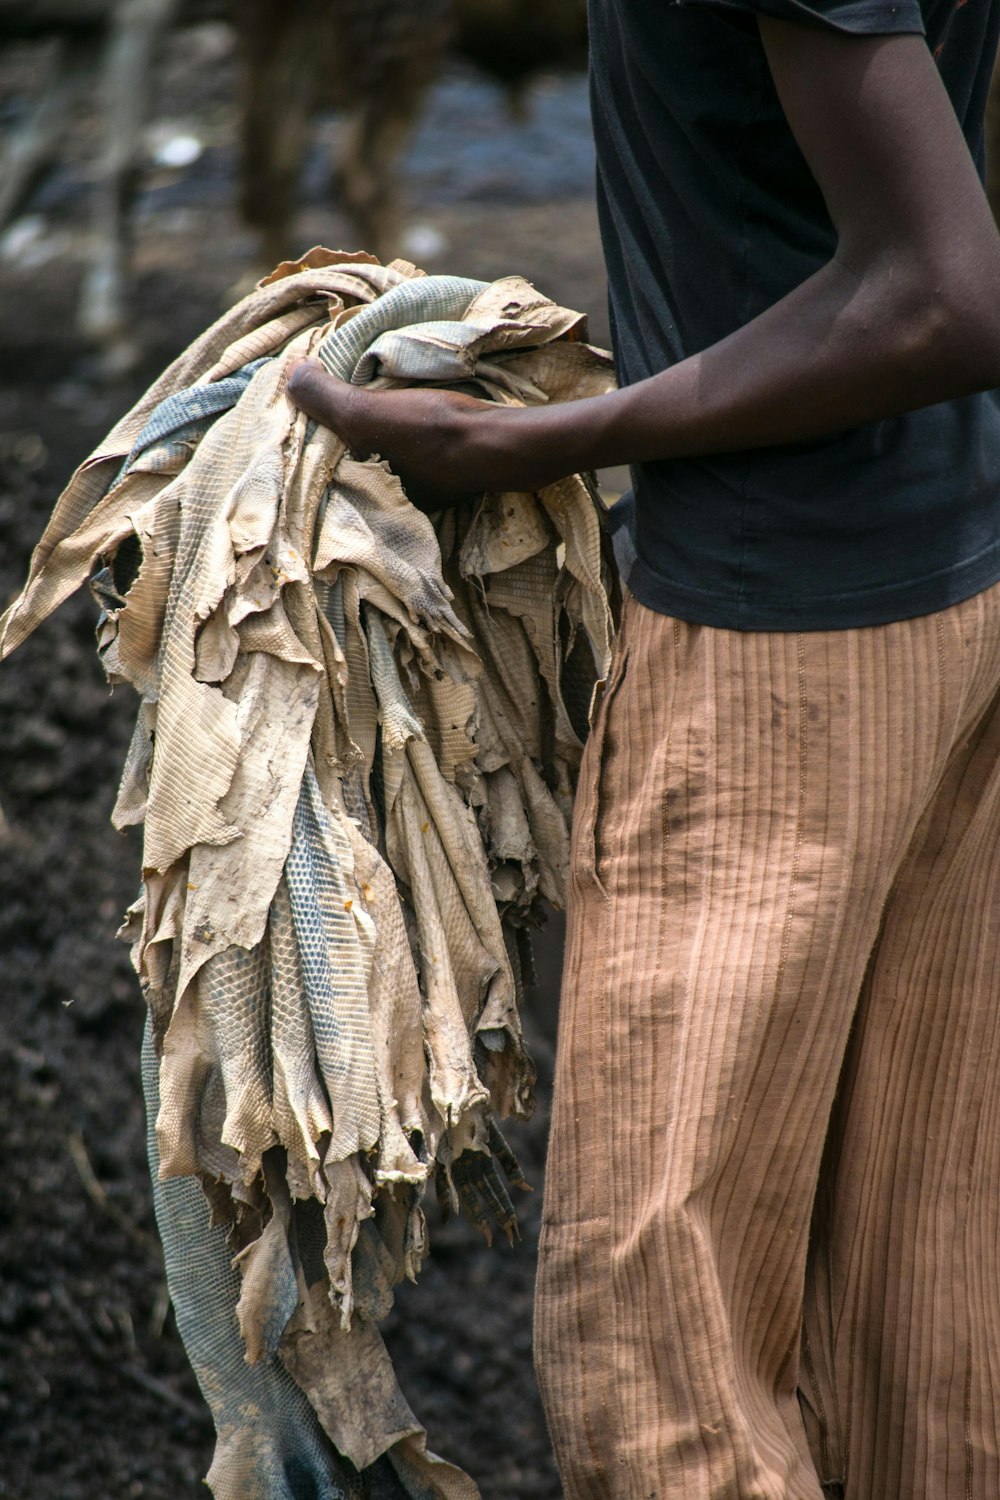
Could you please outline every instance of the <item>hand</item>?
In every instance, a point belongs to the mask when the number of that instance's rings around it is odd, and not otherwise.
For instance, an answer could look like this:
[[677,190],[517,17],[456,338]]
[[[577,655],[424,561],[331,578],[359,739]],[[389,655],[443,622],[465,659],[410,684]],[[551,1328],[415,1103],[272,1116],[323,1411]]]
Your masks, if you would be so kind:
[[335,431],[358,458],[377,453],[401,479],[409,499],[422,509],[434,512],[483,491],[532,490],[563,475],[574,467],[547,452],[546,421],[553,425],[547,408],[515,409],[432,387],[375,392],[334,378],[316,359],[308,358],[294,363],[285,386],[290,400],[314,419]]
[[520,1235],[517,1215],[506,1186],[497,1169],[499,1163],[511,1185],[522,1191],[531,1192],[517,1159],[492,1117],[488,1126],[489,1153],[470,1149],[464,1151],[451,1163],[450,1174],[439,1164],[436,1174],[437,1196],[443,1219],[447,1222],[452,1210],[452,1192],[474,1226],[492,1243],[491,1214],[511,1245]]

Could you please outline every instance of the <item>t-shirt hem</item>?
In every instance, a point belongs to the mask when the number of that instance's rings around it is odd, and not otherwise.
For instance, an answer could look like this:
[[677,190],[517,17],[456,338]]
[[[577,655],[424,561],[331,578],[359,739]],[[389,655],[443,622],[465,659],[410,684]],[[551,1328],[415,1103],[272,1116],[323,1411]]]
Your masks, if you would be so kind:
[[938,577],[820,598],[791,598],[784,602],[723,595],[682,587],[660,575],[641,557],[622,558],[616,545],[624,583],[640,603],[653,610],[691,623],[732,630],[786,632],[831,630],[883,625],[935,613],[966,600],[1000,581],[1000,541],[986,552]]
[[789,20],[797,20],[852,34],[874,35],[911,34],[926,35],[926,30],[917,0],[904,0],[898,4],[888,4],[883,0],[859,0],[855,3],[847,3],[833,12],[825,12],[806,0],[667,0],[671,4],[684,7],[706,8],[749,16],[761,14]]

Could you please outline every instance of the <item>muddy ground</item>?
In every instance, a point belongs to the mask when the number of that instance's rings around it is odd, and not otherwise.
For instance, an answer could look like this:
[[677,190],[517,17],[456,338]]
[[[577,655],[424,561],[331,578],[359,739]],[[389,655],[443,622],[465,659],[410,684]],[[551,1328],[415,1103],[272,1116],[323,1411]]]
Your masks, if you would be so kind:
[[[10,1500],[180,1500],[196,1496],[210,1459],[211,1427],[175,1331],[165,1294],[146,1171],[137,1058],[143,1011],[126,953],[112,935],[138,884],[139,838],[113,833],[108,818],[135,707],[126,689],[109,694],[93,651],[91,602],[79,597],[67,604],[0,671],[0,1148],[0,1495]],[[203,147],[196,162],[147,174],[136,214],[133,302],[142,363],[126,378],[102,382],[74,327],[96,136],[93,115],[81,115],[57,173],[0,248],[0,600],[16,591],[56,495],[71,471],[181,346],[212,320],[253,264],[253,242],[233,214],[235,60],[225,31],[207,28],[176,35],[159,74],[152,114],[162,139],[190,133]],[[524,1211],[522,1244],[487,1251],[463,1223],[442,1228],[430,1207],[433,1255],[419,1287],[405,1289],[386,1331],[409,1399],[429,1429],[431,1445],[474,1473],[487,1500],[559,1495],[531,1367],[531,1299],[555,1022],[558,944],[549,940],[527,1022],[540,1072],[540,1105],[532,1124],[513,1133],[537,1191]],[[519,271],[560,301],[591,311],[597,341],[607,334],[582,79],[541,78],[529,97],[526,119],[512,123],[497,90],[457,70],[437,86],[409,156],[410,255],[429,269],[487,278]],[[357,249],[351,228],[327,202],[324,158],[341,125],[333,117],[318,123],[294,251],[316,242]],[[40,63],[25,49],[0,58],[0,125],[16,121]]]

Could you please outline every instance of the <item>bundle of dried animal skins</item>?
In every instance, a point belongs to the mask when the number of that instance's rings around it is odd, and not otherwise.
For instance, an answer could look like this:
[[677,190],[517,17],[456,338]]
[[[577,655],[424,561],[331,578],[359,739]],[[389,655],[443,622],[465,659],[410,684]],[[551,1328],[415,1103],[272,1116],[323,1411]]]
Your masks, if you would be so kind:
[[517,1012],[526,929],[565,889],[571,799],[591,684],[605,673],[612,631],[597,505],[582,476],[531,494],[491,494],[430,519],[408,502],[398,479],[376,457],[362,462],[293,407],[283,392],[291,361],[312,352],[342,378],[386,384],[433,380],[509,404],[584,397],[613,384],[609,357],[583,343],[584,321],[514,277],[490,285],[417,272],[410,264],[318,251],[279,270],[189,347],[73,477],[35,553],[27,586],[0,623],[4,655],[87,576],[102,607],[97,640],[110,680],[134,685],[142,702],[114,813],[116,826],[144,823],[143,891],[125,922],[150,1012],[144,1064],[157,1209],[179,1326],[219,1430],[210,1483],[220,1500],[291,1500],[295,1495],[474,1497],[473,1481],[428,1453],[376,1329],[400,1277],[415,1275],[426,1250],[420,1192],[432,1172],[444,1197],[511,1230],[514,1215],[495,1163],[519,1177],[493,1117],[529,1112],[533,1085]]

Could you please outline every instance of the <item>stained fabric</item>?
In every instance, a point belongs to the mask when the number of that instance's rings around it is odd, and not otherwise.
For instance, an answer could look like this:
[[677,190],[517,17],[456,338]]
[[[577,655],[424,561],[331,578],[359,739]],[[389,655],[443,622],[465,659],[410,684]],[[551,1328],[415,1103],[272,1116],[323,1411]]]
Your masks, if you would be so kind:
[[531,495],[491,494],[431,518],[409,504],[399,479],[376,457],[359,461],[286,399],[289,364],[308,352],[351,381],[449,381],[506,405],[571,398],[611,387],[610,358],[584,342],[585,322],[515,277],[489,285],[318,250],[281,268],[183,354],[72,478],[35,553],[27,586],[0,623],[4,654],[88,576],[101,609],[97,644],[110,679],[136,688],[141,704],[114,811],[116,825],[144,824],[143,889],[124,927],[150,1011],[144,1069],[158,1210],[178,1322],[220,1434],[210,1482],[220,1500],[363,1495],[466,1500],[478,1493],[470,1478],[430,1454],[377,1331],[399,1279],[416,1276],[427,1249],[420,1199],[426,1180],[485,1227],[488,1204],[508,1234],[517,1226],[498,1165],[515,1184],[521,1174],[497,1131],[496,1117],[531,1111],[533,1071],[520,1034],[518,935],[541,920],[541,900],[564,900],[570,808],[584,729],[579,705],[606,670],[613,632],[598,504],[580,475]]
[[627,594],[615,661],[584,757],[574,820],[572,890],[535,1318],[535,1355],[567,1500],[815,1500],[842,1494],[857,1500],[992,1500],[1000,1490],[1000,1239],[1000,902],[1000,586],[942,613],[875,629],[787,634],[710,630],[653,613]]

